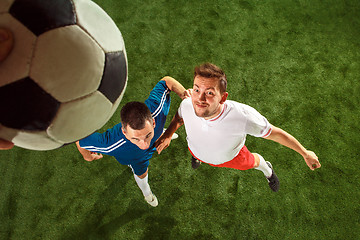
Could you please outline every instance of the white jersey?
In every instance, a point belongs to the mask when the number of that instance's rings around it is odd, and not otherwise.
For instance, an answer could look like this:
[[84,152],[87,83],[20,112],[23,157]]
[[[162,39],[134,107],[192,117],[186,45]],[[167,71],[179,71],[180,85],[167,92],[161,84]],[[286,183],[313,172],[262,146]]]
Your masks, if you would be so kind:
[[260,114],[260,113],[250,106],[230,100],[226,100],[224,104],[221,113],[217,116],[208,120],[196,116],[192,103],[191,98],[183,100],[178,110],[178,114],[184,121],[185,128],[187,135],[188,146],[192,153],[199,159],[204,162],[217,165],[232,160],[240,151],[245,143],[247,133],[248,134],[257,137],[266,137],[270,135],[271,131],[271,126],[267,119]]

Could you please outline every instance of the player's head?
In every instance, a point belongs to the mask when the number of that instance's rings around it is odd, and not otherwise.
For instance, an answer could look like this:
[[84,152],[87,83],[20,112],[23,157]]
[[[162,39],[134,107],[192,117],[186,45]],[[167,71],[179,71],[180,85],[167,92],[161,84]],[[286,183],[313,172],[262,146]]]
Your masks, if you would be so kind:
[[226,91],[227,85],[227,79],[225,74],[223,70],[217,66],[210,63],[206,63],[199,66],[195,67],[194,76],[194,82],[192,96],[192,101],[193,107],[197,116],[202,117],[206,119],[210,119],[214,117],[221,112],[221,106],[225,101],[228,95]]
[[138,146],[139,148],[144,150],[149,148],[151,141],[154,136],[155,121],[153,117],[152,119],[151,113],[147,106],[143,103],[139,102],[128,102],[121,110],[121,116],[122,130],[126,138],[134,144]]

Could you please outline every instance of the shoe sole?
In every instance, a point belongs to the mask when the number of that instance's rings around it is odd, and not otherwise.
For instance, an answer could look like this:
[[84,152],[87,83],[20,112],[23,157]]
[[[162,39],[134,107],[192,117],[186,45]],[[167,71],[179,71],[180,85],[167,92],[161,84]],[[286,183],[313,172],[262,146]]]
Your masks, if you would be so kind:
[[154,207],[158,206],[158,202],[157,198],[154,194],[150,195],[152,196],[152,201],[148,201],[146,198],[145,196],[145,200],[150,206]]
[[198,160],[193,158],[193,156],[191,160],[191,165],[193,169],[196,169],[201,165],[201,161]]
[[266,179],[268,180],[269,186],[272,191],[277,192],[279,189],[279,184],[280,186],[279,180],[276,174],[273,169],[272,164],[268,161],[266,161],[267,165],[271,168],[272,172],[272,175],[270,176],[274,175],[276,176],[278,184],[277,189],[275,189],[275,190],[271,188],[269,179],[267,177]]

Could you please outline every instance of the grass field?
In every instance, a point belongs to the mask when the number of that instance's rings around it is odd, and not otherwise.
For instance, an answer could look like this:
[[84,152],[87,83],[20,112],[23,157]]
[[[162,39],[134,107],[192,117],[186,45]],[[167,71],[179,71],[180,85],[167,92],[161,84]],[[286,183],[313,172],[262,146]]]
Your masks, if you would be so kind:
[[[220,240],[251,239],[282,240],[286,239],[325,240],[360,239],[360,189],[359,185],[360,125],[360,0],[321,0],[227,1],[205,0],[201,1],[169,0],[95,0],[112,17],[122,32],[126,44],[129,68],[128,87],[120,107],[129,101],[143,101],[160,78],[168,74],[177,79],[187,88],[192,87],[192,72],[195,65],[209,61],[222,67],[227,74],[229,82],[229,98],[250,105],[266,116],[271,123],[291,133],[306,147],[316,152],[323,167],[315,171],[309,170],[301,156],[295,152],[270,141],[248,137],[247,146],[251,151],[260,153],[273,164],[281,183],[279,193],[271,192],[262,173],[254,170],[242,171],[214,168],[204,164],[197,170],[192,170],[183,127],[178,132],[180,136],[162,155],[155,154],[150,164],[149,181],[153,191],[159,199],[159,206],[153,209],[145,203],[129,169],[108,156],[99,161],[85,162],[73,144],[53,151],[39,152],[16,148],[0,152],[0,239],[176,239],[216,239]],[[118,111],[100,132],[120,122]],[[171,119],[180,102],[176,95],[172,95]]]

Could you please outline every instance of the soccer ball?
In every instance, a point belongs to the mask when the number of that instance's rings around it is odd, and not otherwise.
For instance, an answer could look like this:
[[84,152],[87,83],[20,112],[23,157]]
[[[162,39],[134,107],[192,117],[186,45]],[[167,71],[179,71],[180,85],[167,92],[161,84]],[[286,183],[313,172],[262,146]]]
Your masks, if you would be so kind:
[[121,33],[112,20],[100,7],[90,0],[0,0],[0,27],[9,29],[14,34],[14,46],[12,51],[5,61],[0,63],[0,138],[8,140],[23,148],[35,150],[51,150],[76,141],[89,135],[103,126],[111,117],[117,108],[125,91],[127,83],[127,60],[125,46]]

